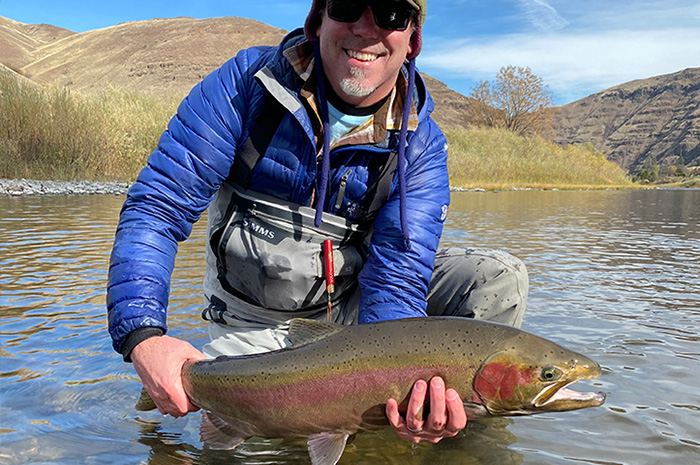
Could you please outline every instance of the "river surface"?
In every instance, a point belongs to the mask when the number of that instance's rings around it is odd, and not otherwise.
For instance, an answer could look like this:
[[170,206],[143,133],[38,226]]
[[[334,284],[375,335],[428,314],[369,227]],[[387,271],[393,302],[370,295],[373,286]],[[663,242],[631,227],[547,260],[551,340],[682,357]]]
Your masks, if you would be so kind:
[[[495,418],[470,422],[465,433],[436,445],[412,445],[396,438],[392,430],[361,434],[346,450],[340,464],[470,464],[493,465],[524,464],[700,464],[700,190],[649,190],[641,191],[454,193],[443,244],[502,248],[522,258],[531,272],[530,298],[523,328],[586,354],[602,364],[602,378],[576,384],[576,390],[601,390],[609,395],[604,406],[581,411],[512,418]],[[199,413],[178,419],[133,410],[141,387],[133,368],[112,351],[106,328],[104,285],[109,254],[122,196],[61,196],[57,197],[0,197],[0,464],[309,464],[304,441],[251,439],[233,452],[208,451],[199,440]],[[199,318],[204,239],[201,221],[190,240],[181,246],[172,283],[170,334],[190,341],[199,348],[205,341],[204,326]]]

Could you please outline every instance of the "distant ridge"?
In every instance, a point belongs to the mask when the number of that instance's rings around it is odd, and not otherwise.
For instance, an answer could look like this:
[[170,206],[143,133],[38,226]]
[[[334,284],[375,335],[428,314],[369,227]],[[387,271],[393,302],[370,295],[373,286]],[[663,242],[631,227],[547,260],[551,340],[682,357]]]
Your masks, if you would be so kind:
[[34,60],[34,53],[43,46],[74,34],[74,32],[58,27],[45,24],[33,25],[29,25],[17,22],[7,18],[0,16],[0,63],[4,64],[13,69],[20,68]]
[[[256,45],[276,45],[287,32],[254,20],[235,17],[213,18],[201,20],[183,17],[130,22],[82,33],[77,33],[50,25],[27,25],[0,16],[0,64],[37,84],[51,84],[85,92],[98,92],[111,86],[161,97],[182,96],[204,77],[242,49]],[[700,68],[690,68],[680,72],[622,84],[558,108],[551,137],[561,144],[589,142],[627,170],[635,171],[650,157],[660,164],[700,166]],[[424,74],[428,88],[436,104],[434,119],[444,129],[464,129],[469,127],[471,98],[453,91],[443,83]]]
[[[25,76],[41,84],[53,84],[81,91],[99,91],[111,86],[137,91],[162,97],[188,92],[194,84],[235,54],[241,49],[254,45],[271,45],[279,42],[286,32],[252,20],[232,17],[200,20],[189,18],[158,19],[126,23],[77,34],[65,35],[52,42],[45,43],[26,54],[31,59],[18,63]],[[7,63],[3,53],[0,61]]]
[[580,143],[590,141],[610,159],[629,171],[635,172],[650,157],[660,165],[671,165],[700,166],[700,68],[690,68],[674,73],[625,83],[592,95],[559,108],[554,128],[556,142]]
[[[0,48],[0,62],[15,70],[37,83],[64,86],[70,89],[88,92],[99,91],[112,86],[162,97],[185,94],[199,81],[242,49],[257,45],[277,45],[287,32],[254,20],[235,17],[212,18],[200,20],[186,17],[159,19],[124,23],[79,34],[60,28],[51,36],[52,26],[40,26],[26,25],[0,17],[0,44],[9,44]],[[438,104],[434,117],[444,129],[464,129],[468,123],[468,107],[471,99],[450,89],[440,81],[426,77],[431,94]]]

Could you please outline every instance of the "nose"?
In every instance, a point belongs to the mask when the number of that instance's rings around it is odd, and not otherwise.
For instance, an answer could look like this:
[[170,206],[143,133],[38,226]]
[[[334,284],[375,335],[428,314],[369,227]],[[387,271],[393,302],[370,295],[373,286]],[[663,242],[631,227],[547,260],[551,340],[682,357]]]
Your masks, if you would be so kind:
[[355,35],[363,37],[376,37],[378,34],[378,27],[375,23],[372,10],[370,6],[368,5],[360,18],[354,23],[352,23],[352,31]]

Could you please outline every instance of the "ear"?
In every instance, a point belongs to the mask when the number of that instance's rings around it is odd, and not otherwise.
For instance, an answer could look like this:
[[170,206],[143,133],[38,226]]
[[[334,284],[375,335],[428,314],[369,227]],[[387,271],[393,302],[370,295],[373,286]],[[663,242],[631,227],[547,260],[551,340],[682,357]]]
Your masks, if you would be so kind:
[[415,21],[417,20],[412,20],[410,27],[412,32],[411,33],[407,50],[407,57],[412,56],[415,49],[415,44],[420,40],[420,36],[418,36],[420,30]]

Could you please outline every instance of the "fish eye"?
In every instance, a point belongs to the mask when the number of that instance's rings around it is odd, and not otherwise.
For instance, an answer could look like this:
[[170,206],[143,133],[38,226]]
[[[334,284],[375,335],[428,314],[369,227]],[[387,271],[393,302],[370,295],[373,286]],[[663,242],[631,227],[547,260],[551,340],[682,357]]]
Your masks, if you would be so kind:
[[558,379],[562,376],[562,372],[557,367],[551,366],[545,366],[542,370],[540,377],[542,381],[554,381]]

